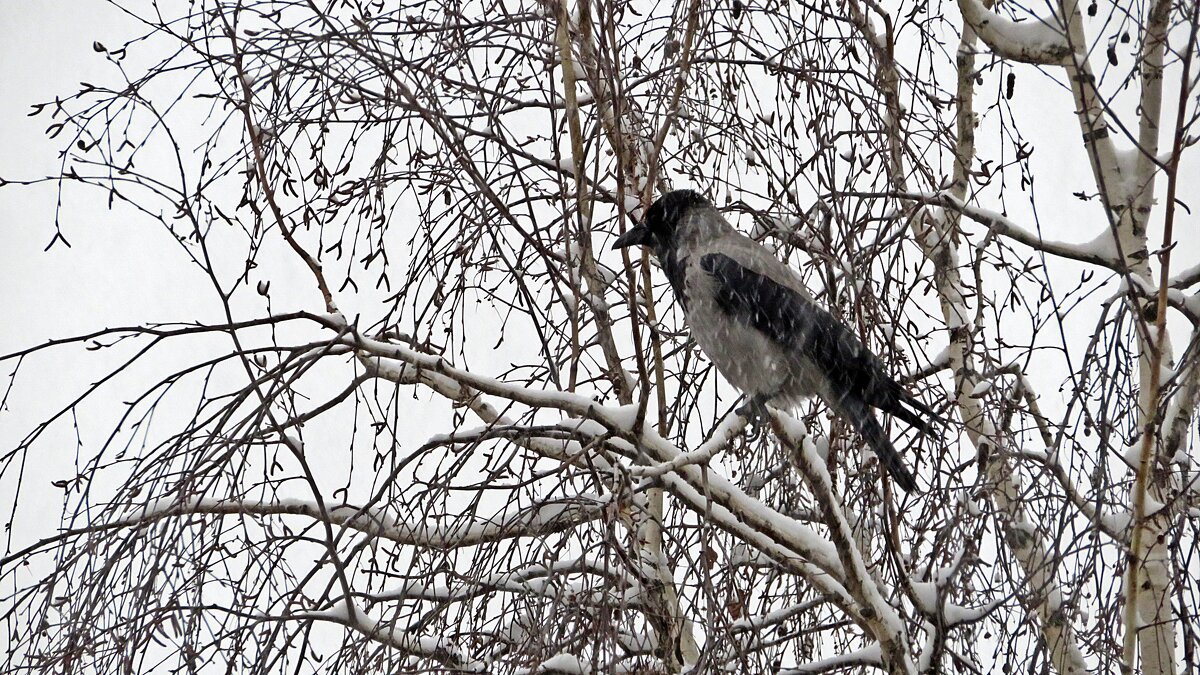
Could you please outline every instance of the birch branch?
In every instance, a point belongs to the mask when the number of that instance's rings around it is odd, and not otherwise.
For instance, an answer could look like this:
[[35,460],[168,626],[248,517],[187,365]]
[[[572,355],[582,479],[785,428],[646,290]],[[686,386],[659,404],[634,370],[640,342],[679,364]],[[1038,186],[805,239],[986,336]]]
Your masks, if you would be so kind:
[[916,667],[912,660],[903,623],[895,610],[882,596],[862,557],[856,538],[846,517],[840,500],[837,496],[824,462],[816,453],[802,426],[785,414],[769,409],[772,429],[789,450],[794,465],[800,470],[819,505],[846,575],[846,588],[861,607],[872,636],[877,640],[883,664],[891,673],[916,673]]
[[[1126,598],[1123,672],[1133,673],[1135,644],[1139,646],[1141,672],[1159,675],[1175,674],[1176,617],[1169,594],[1171,587],[1170,555],[1166,535],[1170,519],[1168,512],[1149,516],[1146,503],[1150,496],[1164,504],[1165,480],[1150,475],[1154,464],[1167,459],[1158,440],[1162,427],[1159,411],[1162,366],[1171,361],[1171,349],[1166,324],[1178,170],[1186,131],[1185,120],[1192,59],[1200,15],[1194,2],[1190,14],[1191,29],[1183,61],[1173,147],[1167,171],[1168,185],[1164,229],[1160,254],[1160,275],[1154,331],[1149,342],[1142,340],[1143,387],[1140,409],[1143,434],[1132,498],[1132,534],[1125,580]],[[1145,220],[1151,209],[1157,164],[1149,160],[1157,157],[1164,55],[1173,3],[1168,0],[1156,0],[1151,6],[1142,55],[1140,149],[1137,174],[1139,190],[1129,202],[1136,235],[1140,218],[1143,241]],[[1149,350],[1149,387],[1146,387],[1146,351]]]
[[980,0],[958,0],[958,5],[966,26],[996,54],[1010,60],[1037,65],[1062,65],[1072,52],[1072,47],[1066,40],[1062,29],[1051,24],[1047,19],[1035,18],[1031,22],[1017,23],[992,11]]

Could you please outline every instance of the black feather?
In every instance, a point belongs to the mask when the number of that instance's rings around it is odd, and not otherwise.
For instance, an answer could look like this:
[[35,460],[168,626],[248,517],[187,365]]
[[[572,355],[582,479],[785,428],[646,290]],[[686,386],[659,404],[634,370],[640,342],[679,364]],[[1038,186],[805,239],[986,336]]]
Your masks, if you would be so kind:
[[685,311],[687,310],[687,296],[685,290],[685,270],[688,261],[686,257],[681,259],[678,256],[678,249],[672,246],[662,251],[658,256],[660,264],[670,283],[676,298]]
[[687,299],[685,291],[685,273],[687,258],[680,258],[677,237],[678,228],[692,208],[712,206],[701,194],[690,190],[680,190],[669,193],[656,201],[646,213],[643,224],[651,234],[651,246],[661,265],[671,285],[677,300],[686,311],[687,307]]
[[876,454],[884,467],[900,487],[907,492],[915,491],[916,487],[915,478],[905,465],[881,426],[863,400],[852,394],[847,394],[838,401],[829,403],[851,423]]

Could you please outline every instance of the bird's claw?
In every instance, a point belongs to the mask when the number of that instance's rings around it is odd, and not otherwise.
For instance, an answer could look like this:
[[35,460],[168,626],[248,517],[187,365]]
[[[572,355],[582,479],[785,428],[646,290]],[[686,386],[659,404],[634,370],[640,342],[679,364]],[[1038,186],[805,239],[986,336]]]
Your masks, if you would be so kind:
[[759,396],[753,396],[747,400],[745,404],[735,409],[735,413],[746,419],[753,428],[756,434],[761,433],[768,422],[768,418],[769,414],[766,405],[766,398]]

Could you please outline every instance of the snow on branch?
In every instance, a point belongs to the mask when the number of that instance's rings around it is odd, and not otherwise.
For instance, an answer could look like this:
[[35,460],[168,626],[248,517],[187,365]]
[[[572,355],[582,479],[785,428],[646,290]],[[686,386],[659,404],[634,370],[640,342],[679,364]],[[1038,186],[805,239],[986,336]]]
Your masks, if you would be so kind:
[[368,356],[364,361],[368,368],[393,381],[412,384],[420,382],[428,384],[440,377],[460,391],[455,397],[462,399],[470,396],[464,387],[533,407],[559,409],[576,416],[595,419],[614,429],[632,431],[637,415],[637,405],[606,406],[589,397],[565,391],[529,388],[473,373],[454,366],[440,356],[424,353],[402,345],[384,342],[363,337],[346,335],[343,339]]
[[821,673],[838,672],[857,667],[871,667],[880,669],[884,667],[881,651],[879,644],[875,643],[861,649],[778,671],[782,675],[815,675]]
[[839,581],[844,574],[834,546],[810,528],[782,514],[748,495],[736,485],[714,472],[706,472],[703,476],[700,468],[692,464],[684,464],[676,471],[662,475],[665,486],[688,506],[703,514],[709,508],[713,522],[767,552],[774,558],[780,554],[791,557],[799,556],[815,564],[823,574],[833,574]]
[[1185,289],[1200,282],[1200,263],[1187,268],[1172,276],[1169,282],[1170,287],[1176,289]]
[[[865,627],[864,614],[843,585],[845,574],[835,546],[812,529],[778,512],[751,496],[717,472],[707,472],[684,458],[685,453],[650,429],[643,426],[638,436],[634,432],[630,406],[612,407],[570,392],[534,390],[483,377],[449,365],[441,358],[385,343],[360,338],[355,346],[364,352],[363,363],[377,376],[402,384],[421,384],[468,407],[487,424],[513,424],[483,396],[490,394],[528,405],[556,408],[599,424],[578,424],[572,428],[586,440],[603,440],[608,445],[636,442],[657,465],[668,464],[672,468],[657,479],[687,508],[705,516],[713,524],[759,550],[781,566],[801,576]],[[533,437],[512,440],[546,457],[565,459],[583,451],[579,440],[555,440]],[[588,458],[600,471],[616,470],[602,453],[595,453]]]
[[747,419],[738,415],[731,415],[714,431],[711,438],[699,446],[696,450],[680,454],[669,461],[647,467],[634,467],[632,473],[636,476],[647,478],[660,476],[666,473],[676,471],[686,465],[707,463],[714,455],[728,445],[732,438],[741,433],[747,424]]
[[[413,599],[443,603],[466,601],[490,592],[507,592],[539,595],[551,600],[561,598],[564,588],[569,588],[573,597],[578,599],[601,593],[607,594],[611,603],[626,606],[637,606],[643,590],[639,578],[653,578],[654,567],[631,558],[623,563],[633,568],[633,574],[626,573],[611,562],[584,555],[576,558],[556,561],[551,564],[532,563],[512,571],[502,572],[483,578],[460,582],[458,588],[451,588],[443,584],[434,584],[426,579],[412,579],[389,591],[367,594],[375,602]],[[609,582],[603,591],[583,585],[573,585],[563,581],[562,576],[588,574],[603,577]]]
[[855,537],[824,461],[817,453],[802,424],[785,413],[769,408],[772,429],[776,435],[790,450],[793,463],[803,475],[819,505],[832,537],[846,575],[847,589],[866,612],[867,628],[878,642],[878,654],[888,654],[887,662],[899,672],[917,672],[909,654],[905,626],[894,607],[887,602],[879,585],[870,572],[857,545]]
[[355,606],[351,600],[345,600],[335,608],[324,612],[311,612],[299,613],[297,617],[336,622],[353,629],[372,639],[415,656],[433,659],[449,666],[458,672],[487,672],[487,667],[484,663],[464,658],[460,649],[445,639],[427,635],[414,635],[408,628],[398,629],[367,615],[362,608]]
[[998,14],[986,8],[980,0],[958,0],[958,5],[965,21],[995,54],[1007,59],[1037,65],[1061,65],[1069,58],[1073,51],[1062,29],[1051,25],[1047,20],[1039,18],[1033,21],[1019,23]]
[[[475,518],[458,522],[438,525],[422,522],[405,522],[375,510],[347,505],[328,508],[328,521],[332,524],[342,526],[401,544],[441,549],[450,549],[527,536],[539,536],[568,529],[584,522],[600,518],[609,504],[607,497],[587,496],[576,501],[543,503],[536,508],[508,514],[502,512],[491,518]],[[323,520],[320,507],[316,502],[294,499],[265,502],[229,499],[196,498],[188,501],[165,499],[138,509],[135,515],[106,524],[105,528],[142,526],[166,518],[197,514],[220,515],[279,516],[291,515]]]
[[943,192],[930,195],[916,195],[919,201],[954,209],[978,223],[987,226],[991,231],[1047,254],[1102,266],[1119,272],[1122,268],[1122,257],[1111,232],[1107,227],[1091,241],[1079,243],[1063,242],[1044,239],[1040,234],[1027,230],[1001,213],[963,203],[948,193]]

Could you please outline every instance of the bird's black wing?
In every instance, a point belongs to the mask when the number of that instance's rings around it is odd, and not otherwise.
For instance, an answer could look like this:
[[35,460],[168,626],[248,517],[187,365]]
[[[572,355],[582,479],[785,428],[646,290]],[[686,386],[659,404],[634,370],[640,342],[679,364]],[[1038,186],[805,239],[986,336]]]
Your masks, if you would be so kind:
[[710,253],[701,258],[700,265],[717,283],[716,300],[719,307],[733,318],[760,331],[785,348],[797,350],[816,366],[822,368],[834,390],[859,392],[867,403],[891,412],[885,404],[899,387],[886,373],[882,363],[848,328],[829,313],[794,290],[743,266],[726,254]]
[[[716,281],[716,300],[718,307],[734,319],[754,328],[785,348],[797,350],[810,366],[820,369],[835,399],[827,402],[848,418],[877,454],[885,466],[904,489],[911,490],[916,484],[889,440],[867,406],[873,406],[898,417],[922,431],[929,431],[926,422],[900,404],[916,400],[887,375],[882,363],[848,328],[829,313],[794,290],[743,266],[727,255],[711,252],[701,258],[700,267]],[[917,410],[929,410],[917,402]]]

